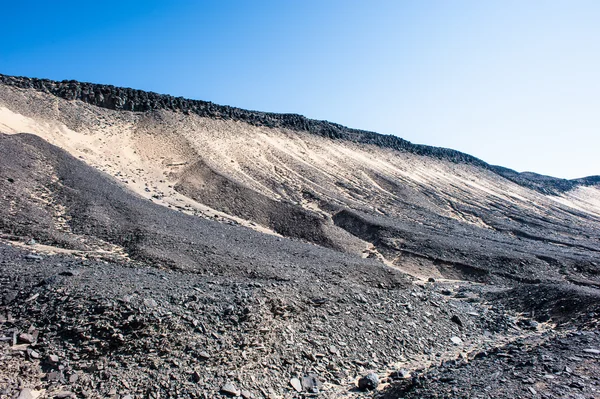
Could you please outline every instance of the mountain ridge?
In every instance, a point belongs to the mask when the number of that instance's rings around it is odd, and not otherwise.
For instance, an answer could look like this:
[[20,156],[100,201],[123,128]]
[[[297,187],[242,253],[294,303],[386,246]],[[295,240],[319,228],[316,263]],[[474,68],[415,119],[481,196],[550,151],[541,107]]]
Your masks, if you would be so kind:
[[[234,395],[260,399],[311,397],[329,398],[466,397],[525,397],[534,391],[547,398],[576,394],[596,395],[600,353],[600,187],[597,176],[576,182],[496,167],[507,179],[479,159],[450,150],[414,145],[396,137],[354,130],[324,121],[311,121],[301,116],[260,113],[201,103],[200,114],[181,107],[187,100],[108,86],[2,77],[0,87],[0,397],[15,398],[43,390],[39,397],[118,398],[221,398]],[[378,390],[360,394],[366,378]],[[149,111],[129,112],[125,108],[147,107]],[[289,127],[264,127],[285,122]]]
[[339,139],[364,144],[368,144],[399,151],[428,156],[457,163],[464,163],[487,169],[517,184],[545,194],[555,195],[569,191],[579,186],[590,186],[600,184],[600,174],[574,179],[566,179],[547,176],[531,172],[518,172],[505,167],[489,164],[474,156],[453,149],[417,144],[393,135],[385,135],[374,132],[350,128],[342,125],[324,120],[314,120],[298,114],[254,111],[223,105],[201,100],[194,100],[146,91],[128,88],[70,80],[57,81],[45,79],[12,76],[0,74],[0,83],[24,89],[35,89],[68,100],[79,100],[105,109],[144,112],[162,109],[196,114],[202,117],[208,117],[245,122],[255,126],[280,127],[306,132],[335,140]]
[[[310,243],[363,257],[374,257],[421,278],[432,276],[473,280],[506,279],[524,281],[577,279],[587,285],[597,284],[595,259],[600,219],[599,186],[583,187],[561,194],[558,189],[567,190],[576,183],[501,168],[511,179],[506,179],[486,167],[438,157],[391,149],[381,143],[375,145],[288,128],[259,126],[240,120],[201,116],[195,112],[164,109],[142,112],[123,111],[127,100],[134,104],[142,103],[140,95],[168,102],[172,97],[133,91],[138,97],[128,95],[125,89],[87,84],[17,79],[19,85],[39,87],[22,89],[11,85],[0,85],[0,129],[9,134],[32,133],[107,173],[143,198],[186,213]],[[94,91],[94,100],[110,101],[104,107],[69,99],[83,96]],[[398,138],[371,133],[372,139],[403,141]],[[557,195],[546,195],[552,189]],[[61,95],[50,93],[48,87]]]

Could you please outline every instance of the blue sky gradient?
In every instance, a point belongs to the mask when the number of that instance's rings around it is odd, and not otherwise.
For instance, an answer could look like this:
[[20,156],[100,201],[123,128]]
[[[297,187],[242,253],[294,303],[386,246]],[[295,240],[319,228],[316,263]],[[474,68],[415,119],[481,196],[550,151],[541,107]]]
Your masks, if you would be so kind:
[[4,15],[0,47],[0,73],[61,80],[72,79],[130,87],[263,111],[300,113],[312,118],[329,120],[352,127],[397,135],[413,142],[453,148],[510,168],[570,178],[600,173],[600,1],[512,1],[447,0],[399,1],[312,0],[294,1],[110,1],[101,2],[47,1],[6,2],[1,6]]

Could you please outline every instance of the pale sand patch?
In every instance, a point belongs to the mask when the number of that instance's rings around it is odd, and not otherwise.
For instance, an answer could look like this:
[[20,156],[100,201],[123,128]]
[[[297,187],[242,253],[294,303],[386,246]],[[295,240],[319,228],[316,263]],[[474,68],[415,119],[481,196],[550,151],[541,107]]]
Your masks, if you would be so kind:
[[582,212],[590,213],[600,217],[600,188],[596,187],[584,187],[582,186],[563,194],[560,196],[547,196],[552,201],[554,201],[578,210]]

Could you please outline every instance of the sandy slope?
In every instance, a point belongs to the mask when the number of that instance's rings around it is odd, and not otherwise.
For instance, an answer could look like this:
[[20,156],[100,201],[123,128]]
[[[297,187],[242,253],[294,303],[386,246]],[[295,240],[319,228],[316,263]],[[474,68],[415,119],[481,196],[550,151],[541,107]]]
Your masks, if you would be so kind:
[[[166,143],[136,132],[136,123],[139,118],[135,115],[105,115],[105,110],[89,108],[86,118],[98,118],[92,125],[82,125],[75,130],[66,125],[74,126],[71,119],[64,121],[60,117],[55,121],[52,115],[61,115],[60,111],[48,114],[49,108],[45,109],[45,117],[36,119],[34,110],[26,116],[16,113],[5,107],[0,107],[0,131],[8,133],[33,132],[49,142],[62,148],[96,168],[112,175],[133,191],[142,196],[165,206],[176,208],[184,212],[223,221],[228,221],[250,226],[249,222],[207,207],[179,194],[172,189],[172,180],[168,178],[169,174],[187,163],[179,160],[180,153],[175,147],[165,147]],[[268,233],[276,234],[263,226],[251,225],[254,229]],[[36,104],[45,108],[48,104]],[[151,156],[160,153],[167,154]]]
[[[366,256],[380,256],[371,243],[350,235],[333,224],[332,217],[341,209],[349,208],[435,229],[435,223],[424,220],[423,213],[494,231],[499,229],[498,224],[490,225],[489,210],[502,209],[495,221],[512,218],[511,212],[516,209],[534,219],[561,226],[555,233],[575,240],[577,234],[569,231],[571,225],[600,226],[600,188],[582,187],[559,196],[546,196],[513,183],[492,172],[473,166],[340,140],[332,140],[307,133],[278,128],[257,127],[243,122],[208,118],[164,110],[145,113],[107,110],[78,101],[70,101],[32,90],[0,86],[0,131],[8,133],[31,132],[62,148],[96,168],[110,174],[139,195],[159,204],[192,214],[221,221],[239,224],[276,235],[273,225],[221,211],[232,208],[231,201],[245,201],[228,192],[210,202],[193,199],[174,190],[183,175],[189,176],[193,166],[201,160],[213,174],[266,197],[305,209],[332,239],[335,247]],[[196,188],[203,188],[198,176],[195,180]]]
[[[162,193],[165,203],[187,202],[169,187],[186,167],[201,158],[219,172],[271,197],[297,201],[297,192],[303,189],[312,190],[333,199],[368,206],[374,202],[384,207],[386,200],[395,195],[379,185],[371,178],[374,174],[398,181],[410,188],[431,187],[451,198],[463,191],[485,206],[490,199],[506,201],[536,210],[556,202],[556,198],[547,198],[500,178],[494,174],[471,167],[395,151],[340,141],[336,142],[304,133],[253,126],[241,122],[216,120],[166,111],[146,114],[105,110],[76,101],[71,102],[46,94],[3,86],[0,101],[0,130],[9,133],[32,132],[82,158],[90,164],[118,177],[139,194],[146,197]],[[600,216],[600,201],[595,188],[580,188],[580,194],[567,193],[560,202],[568,206]],[[462,219],[462,215],[441,204],[428,204],[441,214]],[[352,185],[366,192],[354,195],[340,187],[340,183]],[[285,192],[283,186],[293,187]]]
[[[502,387],[506,397],[517,397],[526,386],[521,374],[513,375],[515,363],[498,352],[508,350],[533,366],[537,357],[513,350],[526,336],[534,347],[546,347],[544,339],[563,336],[553,329],[559,324],[595,327],[599,291],[570,284],[524,284],[507,291],[503,286],[454,281],[418,282],[376,261],[187,215],[147,201],[120,186],[115,180],[32,134],[1,135],[0,147],[0,230],[14,233],[11,243],[33,237],[38,241],[82,250],[110,244],[124,248],[131,258],[80,255],[70,250],[49,256],[40,245],[0,245],[0,396],[14,398],[27,389],[46,390],[44,397],[131,397],[176,398],[223,397],[219,391],[229,381],[258,398],[299,397],[290,384],[290,379],[314,374],[321,383],[320,398],[357,397],[356,380],[373,369],[382,379],[380,395],[404,394],[412,380],[399,371],[403,369],[433,385],[439,372],[454,373],[457,386],[479,394],[488,381],[495,381],[498,366],[509,369]],[[577,389],[595,393],[594,369],[577,369]],[[579,355],[591,343],[578,338],[567,346],[560,342],[554,347],[566,356]],[[476,385],[461,367],[468,358],[480,371]],[[63,205],[61,217],[69,222],[56,225],[54,206]],[[488,241],[486,250],[493,252],[504,243]],[[492,355],[493,365],[475,360]],[[538,368],[528,371],[528,376],[538,378]],[[569,374],[560,379],[571,383]],[[423,219],[431,224],[436,218]]]

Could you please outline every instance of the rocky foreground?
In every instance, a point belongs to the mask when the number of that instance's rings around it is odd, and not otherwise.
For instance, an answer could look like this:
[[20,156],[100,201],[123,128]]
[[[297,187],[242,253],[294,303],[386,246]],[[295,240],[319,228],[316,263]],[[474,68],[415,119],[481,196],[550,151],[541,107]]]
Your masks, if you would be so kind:
[[[519,313],[493,298],[510,298],[510,290],[456,282],[409,283],[401,289],[355,287],[351,284],[318,282],[308,285],[302,282],[268,279],[233,279],[146,267],[132,262],[116,262],[64,254],[32,253],[36,245],[26,246],[24,250],[2,245],[0,255],[3,305],[0,309],[0,394],[6,398],[63,397],[113,398],[218,397],[226,396],[261,397],[347,396],[406,397],[562,397],[587,398],[600,396],[600,336],[596,326],[598,297],[585,297],[586,293],[573,292],[571,301],[589,301],[587,312],[573,315],[578,324],[574,325],[554,309],[561,306],[552,300],[536,315]],[[372,372],[376,377],[371,384],[359,380]]]

